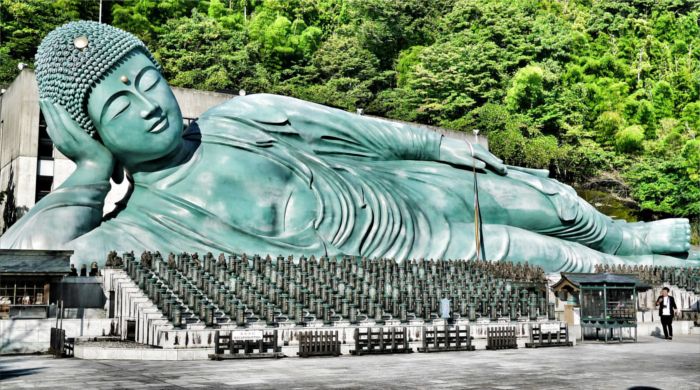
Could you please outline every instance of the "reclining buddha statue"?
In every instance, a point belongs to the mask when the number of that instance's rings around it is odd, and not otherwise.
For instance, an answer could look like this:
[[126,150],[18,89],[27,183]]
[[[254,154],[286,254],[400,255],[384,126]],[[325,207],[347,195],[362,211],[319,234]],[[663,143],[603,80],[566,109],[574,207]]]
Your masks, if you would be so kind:
[[[41,200],[0,238],[1,248],[72,249],[76,264],[104,261],[109,251],[157,250],[163,253],[189,251],[261,254],[387,257],[399,260],[420,258],[508,260],[542,266],[546,271],[591,271],[596,264],[697,265],[699,260],[688,258],[690,225],[687,219],[668,219],[645,224],[611,220],[577,196],[572,188],[548,177],[545,171],[508,166],[479,145],[441,135],[421,127],[364,116],[284,96],[261,94],[236,97],[207,111],[183,131],[183,116],[157,62],[141,41],[125,31],[97,22],[71,22],[52,31],[42,42],[35,58],[41,110],[56,148],[77,164],[74,173],[58,188]],[[116,211],[104,216],[102,212],[111,177],[121,181],[125,175],[132,188]]]

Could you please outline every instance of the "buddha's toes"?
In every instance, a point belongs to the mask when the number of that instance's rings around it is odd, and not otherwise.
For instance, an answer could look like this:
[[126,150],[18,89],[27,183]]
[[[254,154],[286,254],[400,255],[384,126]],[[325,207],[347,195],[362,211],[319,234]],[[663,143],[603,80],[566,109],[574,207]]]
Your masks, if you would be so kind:
[[689,220],[684,218],[671,218],[643,224],[640,230],[644,231],[643,237],[653,252],[657,254],[680,253],[688,252],[690,248],[690,227]]

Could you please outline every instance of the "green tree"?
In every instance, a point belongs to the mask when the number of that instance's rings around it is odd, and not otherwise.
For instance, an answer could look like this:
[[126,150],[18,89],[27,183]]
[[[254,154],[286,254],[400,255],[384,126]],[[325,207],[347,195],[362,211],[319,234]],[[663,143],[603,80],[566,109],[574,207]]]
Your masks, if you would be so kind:
[[80,0],[0,0],[0,84],[6,84],[12,81],[17,74],[16,67],[18,62],[32,64],[37,47],[46,34],[55,28],[69,21],[83,19],[94,20],[98,18],[98,4],[93,2],[87,3]]
[[155,43],[159,35],[168,32],[167,25],[168,20],[180,18],[190,15],[192,9],[200,7],[199,11],[207,13],[207,2],[200,2],[196,0],[126,0],[121,3],[114,4],[112,8],[113,25],[135,34],[149,46]]
[[534,108],[544,102],[544,71],[541,67],[534,65],[530,65],[518,70],[515,75],[511,80],[511,87],[506,91],[505,101],[509,108],[514,111],[526,111]]
[[[209,17],[195,10],[190,17],[172,19],[165,25],[167,32],[159,36],[155,57],[162,63],[166,77],[173,85],[208,90],[235,90],[248,87],[246,80],[253,77],[256,59],[247,46],[247,38],[243,32],[225,28],[217,19]],[[253,87],[250,92],[256,92]]]
[[642,143],[644,139],[644,129],[638,125],[632,125],[617,132],[615,136],[615,145],[618,151],[625,153],[633,153],[642,150]]

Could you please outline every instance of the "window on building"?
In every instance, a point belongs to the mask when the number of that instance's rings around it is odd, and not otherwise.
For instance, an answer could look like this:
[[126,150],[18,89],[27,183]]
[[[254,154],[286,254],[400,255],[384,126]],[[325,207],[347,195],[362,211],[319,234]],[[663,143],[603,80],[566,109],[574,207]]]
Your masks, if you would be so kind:
[[46,122],[44,118],[43,114],[40,113],[39,127],[38,154],[39,159],[53,159],[53,144],[48,134]]
[[51,192],[53,184],[53,170],[54,166],[53,155],[53,144],[48,134],[46,122],[42,113],[40,113],[39,124],[39,132],[38,147],[37,176],[35,198],[36,203],[49,193]]
[[36,194],[35,201],[37,202],[50,193],[52,189],[53,183],[53,176],[37,176]]
[[34,279],[29,279],[21,277],[17,278],[12,278],[4,277],[0,281],[0,319],[4,319],[9,318],[10,306],[15,305],[48,305],[49,287],[50,285],[45,281]]

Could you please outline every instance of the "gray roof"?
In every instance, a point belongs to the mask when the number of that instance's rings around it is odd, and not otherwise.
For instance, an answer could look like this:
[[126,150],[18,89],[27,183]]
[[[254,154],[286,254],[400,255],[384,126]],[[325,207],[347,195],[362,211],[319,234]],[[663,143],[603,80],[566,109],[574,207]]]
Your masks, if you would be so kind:
[[31,250],[12,250],[2,249],[0,252],[0,275],[17,275],[21,274],[46,275],[63,275],[69,273],[70,269],[70,258],[74,251]]
[[650,288],[650,286],[644,283],[632,275],[626,274],[602,273],[567,273],[561,272],[562,278],[555,286],[558,285],[564,281],[568,281],[579,289],[583,285],[605,285],[609,286],[613,285],[624,286],[633,286],[640,290],[645,290]]

